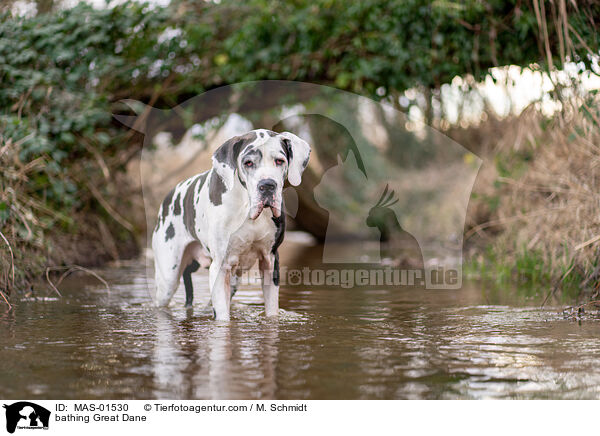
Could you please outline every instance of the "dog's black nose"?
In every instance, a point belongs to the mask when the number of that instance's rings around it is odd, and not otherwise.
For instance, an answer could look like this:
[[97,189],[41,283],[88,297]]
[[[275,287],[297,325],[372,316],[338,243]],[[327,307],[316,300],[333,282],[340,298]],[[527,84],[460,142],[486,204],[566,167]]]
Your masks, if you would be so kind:
[[277,186],[276,182],[272,179],[264,179],[260,181],[259,180],[258,187],[259,191],[264,194],[272,194],[275,190]]

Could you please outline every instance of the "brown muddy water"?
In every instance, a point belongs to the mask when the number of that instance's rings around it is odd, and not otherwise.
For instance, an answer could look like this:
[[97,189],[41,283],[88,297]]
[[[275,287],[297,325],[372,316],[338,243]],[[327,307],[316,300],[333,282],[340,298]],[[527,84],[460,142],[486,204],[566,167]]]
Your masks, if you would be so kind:
[[541,294],[488,289],[484,286],[466,283],[461,290],[383,289],[331,289],[282,287],[280,299],[281,314],[278,320],[265,319],[258,285],[243,286],[234,299],[231,323],[214,322],[208,304],[207,277],[203,272],[195,276],[196,300],[192,311],[183,308],[184,294],[181,287],[169,309],[159,310],[149,306],[145,266],[141,262],[99,271],[112,284],[110,293],[92,278],[76,274],[61,286],[63,297],[34,301],[17,301],[12,311],[0,311],[0,397],[10,399],[461,399],[507,398],[600,398],[600,323],[592,319],[580,322],[565,319],[557,306],[540,309]]

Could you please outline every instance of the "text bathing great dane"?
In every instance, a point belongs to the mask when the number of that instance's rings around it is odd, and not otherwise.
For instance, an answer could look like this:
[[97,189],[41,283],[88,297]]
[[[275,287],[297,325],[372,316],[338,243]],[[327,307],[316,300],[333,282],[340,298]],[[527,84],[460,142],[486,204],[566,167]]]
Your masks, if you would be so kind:
[[282,190],[286,176],[292,186],[300,185],[302,173],[307,166],[311,150],[308,143],[289,132],[277,133],[269,130],[259,129],[230,139],[218,148],[212,156],[212,169],[179,183],[167,196],[160,207],[152,242],[155,262],[156,306],[166,306],[177,288],[182,274],[186,292],[186,306],[191,306],[193,298],[191,275],[200,267],[209,268],[209,280],[212,303],[216,320],[230,320],[230,299],[235,291],[236,275],[252,267],[258,259],[261,272],[266,316],[278,315],[279,274],[278,247],[283,240],[285,224],[282,199]]

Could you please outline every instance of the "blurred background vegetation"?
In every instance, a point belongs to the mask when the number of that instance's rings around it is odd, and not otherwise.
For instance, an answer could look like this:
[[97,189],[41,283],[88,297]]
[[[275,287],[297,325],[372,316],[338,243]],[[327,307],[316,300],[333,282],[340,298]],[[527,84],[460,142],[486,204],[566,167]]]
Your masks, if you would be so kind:
[[[410,116],[411,122],[434,126],[484,158],[486,164],[479,177],[469,210],[466,234],[474,273],[513,280],[543,280],[557,287],[571,279],[593,290],[598,282],[596,235],[600,233],[598,218],[598,115],[595,90],[582,86],[584,79],[597,73],[599,2],[557,0],[379,1],[347,2],[332,0],[273,2],[264,0],[230,1],[123,2],[111,5],[43,0],[33,1],[3,1],[0,26],[0,290],[30,289],[33,281],[54,268],[72,264],[94,264],[136,255],[144,228],[134,196],[140,188],[125,174],[128,163],[139,155],[143,138],[111,118],[112,113],[129,113],[120,100],[133,98],[155,107],[170,108],[208,90],[243,81],[273,79],[302,81],[328,85],[389,103]],[[513,80],[507,69],[515,67],[545,76],[552,85],[525,109],[498,114],[484,97],[473,103],[482,83]],[[451,116],[446,109],[449,84],[455,84],[453,99],[461,102]],[[482,106],[474,121],[469,107]],[[553,102],[555,110],[545,112],[543,103]]]

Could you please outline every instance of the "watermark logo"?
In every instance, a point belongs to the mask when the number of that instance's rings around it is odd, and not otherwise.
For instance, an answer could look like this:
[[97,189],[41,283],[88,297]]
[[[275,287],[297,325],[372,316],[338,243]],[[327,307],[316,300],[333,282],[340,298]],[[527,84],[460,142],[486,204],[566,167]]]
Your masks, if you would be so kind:
[[[430,289],[446,287],[456,287],[460,282],[459,272],[454,268],[447,268],[440,267],[433,269],[406,269],[387,267],[380,265],[365,265],[361,267],[353,264],[351,268],[341,268],[337,267],[323,268],[304,267],[300,269],[290,269],[285,266],[281,267],[278,283],[283,286],[294,287],[312,287],[327,288],[327,287],[348,289],[355,288],[372,288],[425,287]],[[260,271],[255,269],[243,270],[237,279],[237,285],[256,285],[261,281],[267,284],[271,284],[270,279],[262,276]]]
[[10,434],[14,433],[16,429],[36,430],[41,429],[47,430],[49,427],[50,416],[51,412],[45,408],[37,404],[30,402],[21,401],[8,405],[4,405],[6,417],[6,429]]
[[[245,138],[248,131],[263,129],[273,132],[290,132],[310,144],[312,151],[300,183],[282,188],[283,211],[288,218],[288,230],[301,230],[313,236],[312,246],[295,249],[298,254],[281,262],[281,284],[289,286],[338,286],[344,288],[367,286],[419,286],[429,289],[459,289],[462,284],[463,231],[470,193],[481,162],[478,157],[443,134],[425,125],[418,128],[390,102],[377,102],[358,95],[315,84],[279,81],[257,81],[217,88],[169,109],[158,109],[129,99],[122,103],[138,115],[114,115],[124,124],[144,134],[144,145],[140,166],[149,240],[157,221],[157,213],[164,198],[170,199],[163,215],[178,217],[193,209],[197,218],[210,202],[193,203],[181,195],[170,198],[167,194],[177,183],[210,169],[217,149],[233,137]],[[200,180],[210,185],[217,203],[224,188],[217,189],[215,182]],[[164,239],[169,240],[181,232],[173,226],[167,228]],[[232,184],[239,175],[234,168],[226,179]],[[150,264],[148,276],[153,276]]]

